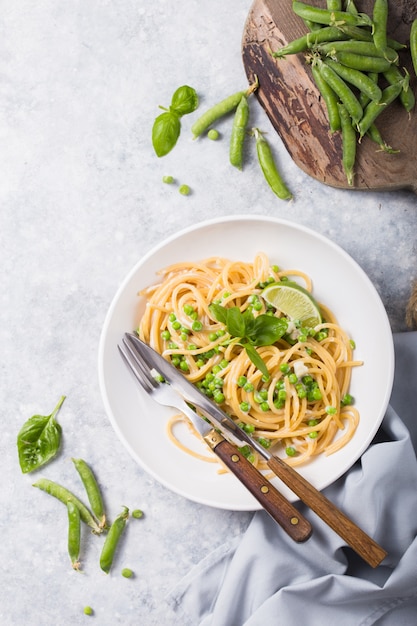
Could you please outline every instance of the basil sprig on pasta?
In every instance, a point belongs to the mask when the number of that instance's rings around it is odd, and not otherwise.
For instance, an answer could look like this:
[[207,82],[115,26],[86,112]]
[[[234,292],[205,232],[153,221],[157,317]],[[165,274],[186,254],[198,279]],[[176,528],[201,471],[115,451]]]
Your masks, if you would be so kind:
[[257,351],[256,347],[272,345],[286,333],[288,327],[288,323],[287,319],[283,317],[279,318],[270,315],[262,314],[255,317],[252,312],[248,309],[242,312],[239,307],[235,306],[228,308],[213,302],[209,307],[210,311],[217,321],[225,325],[227,332],[233,337],[240,339],[239,343],[246,351],[248,357],[257,368],[267,377],[269,376],[267,366]]

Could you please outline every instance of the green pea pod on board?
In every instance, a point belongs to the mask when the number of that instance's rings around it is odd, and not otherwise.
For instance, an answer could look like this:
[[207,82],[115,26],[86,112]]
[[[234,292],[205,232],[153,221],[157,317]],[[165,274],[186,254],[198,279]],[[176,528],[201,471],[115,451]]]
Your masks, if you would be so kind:
[[356,158],[357,140],[357,136],[355,128],[353,127],[352,120],[347,109],[342,103],[338,103],[339,113],[341,121],[342,141],[342,163],[349,187],[353,185],[354,173],[354,167]]
[[318,68],[314,63],[311,67],[313,78],[326,106],[330,130],[332,133],[340,129],[341,125],[339,111],[337,106],[338,98],[334,91],[326,82],[322,77]]
[[388,9],[388,0],[375,0],[373,10],[373,15],[372,19],[373,23],[373,27],[372,32],[375,45],[379,50],[384,50],[387,46],[387,31]]
[[111,525],[105,540],[100,557],[100,568],[106,573],[110,572],[116,551],[127,522],[129,515],[129,509],[123,506],[123,510]]
[[410,32],[410,51],[412,59],[415,74],[417,75],[417,19],[415,19],[412,24]]

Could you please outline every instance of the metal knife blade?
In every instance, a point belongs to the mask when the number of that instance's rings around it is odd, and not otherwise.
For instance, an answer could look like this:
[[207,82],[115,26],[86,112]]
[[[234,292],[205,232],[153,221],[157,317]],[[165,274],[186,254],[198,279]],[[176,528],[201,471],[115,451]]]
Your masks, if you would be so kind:
[[287,486],[291,490],[338,534],[354,550],[369,564],[373,567],[378,566],[387,555],[386,551],[310,483],[298,472],[279,457],[272,455],[247,433],[238,427],[232,419],[179,372],[162,356],[132,333],[126,333],[125,337],[139,352],[150,368],[155,367],[164,377],[186,400],[199,408],[213,423],[213,420],[223,433],[231,433],[238,439],[247,443],[265,458],[268,466]]

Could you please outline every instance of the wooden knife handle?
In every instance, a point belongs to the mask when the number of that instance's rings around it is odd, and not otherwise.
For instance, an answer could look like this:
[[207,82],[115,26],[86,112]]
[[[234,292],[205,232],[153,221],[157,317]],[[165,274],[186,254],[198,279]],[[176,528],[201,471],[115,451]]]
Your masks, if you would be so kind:
[[216,430],[211,430],[204,438],[206,442],[227,467],[252,494],[275,521],[297,542],[307,541],[312,532],[312,528],[310,524],[288,500],[242,455],[237,448],[226,440]]
[[378,566],[388,553],[345,515],[319,491],[315,488],[296,471],[279,458],[271,456],[267,463],[271,470],[307,505],[341,537],[345,540],[348,545],[370,565],[374,567]]

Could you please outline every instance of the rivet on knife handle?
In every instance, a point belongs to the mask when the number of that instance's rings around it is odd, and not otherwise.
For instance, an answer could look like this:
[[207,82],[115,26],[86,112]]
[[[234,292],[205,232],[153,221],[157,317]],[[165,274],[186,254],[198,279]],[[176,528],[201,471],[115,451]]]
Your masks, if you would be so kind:
[[306,541],[312,533],[312,528],[310,524],[286,498],[247,460],[236,447],[223,438],[218,432],[213,429],[203,437],[206,442],[227,467],[246,487],[268,513],[295,541],[300,542]]
[[266,463],[270,468],[291,490],[338,534],[355,551],[372,567],[378,566],[387,555],[386,551],[345,515],[319,491],[315,488],[298,473],[278,458],[271,456]]

